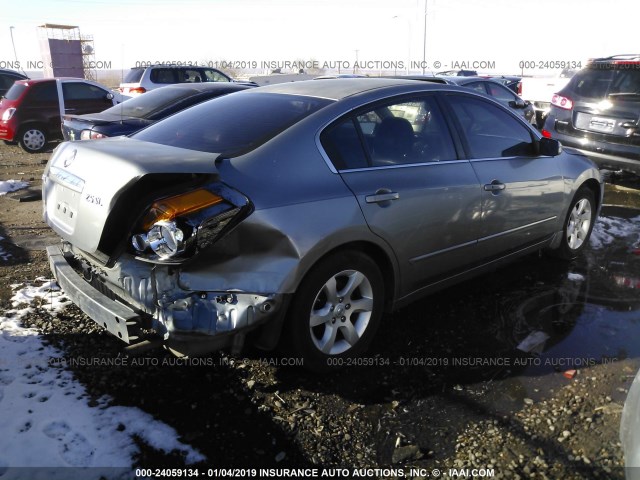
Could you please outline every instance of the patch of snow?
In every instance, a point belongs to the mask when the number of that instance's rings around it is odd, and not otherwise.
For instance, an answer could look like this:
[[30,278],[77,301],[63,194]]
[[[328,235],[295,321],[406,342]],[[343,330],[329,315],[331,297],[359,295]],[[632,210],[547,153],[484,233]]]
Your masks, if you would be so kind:
[[[64,360],[60,351],[43,343],[36,329],[21,327],[21,318],[33,311],[33,307],[25,305],[37,298],[45,299],[52,313],[62,310],[70,303],[54,282],[39,277],[39,285],[13,285],[12,309],[0,317],[0,449],[0,479],[11,478],[12,467],[131,467],[139,450],[132,437],[137,436],[155,449],[165,452],[180,451],[188,464],[206,460],[204,456],[188,445],[181,443],[175,430],[138,408],[111,405],[110,397],[101,397],[96,407],[90,407],[85,389],[64,366]],[[96,468],[85,472],[88,478],[98,478],[105,473]]]
[[599,217],[594,226],[590,239],[590,246],[594,249],[600,249],[612,243],[617,239],[625,239],[634,235],[639,236],[637,244],[640,243],[640,216],[629,219],[615,217]]
[[4,195],[4,194],[28,187],[29,183],[24,181],[16,180],[8,180],[6,181],[0,181],[0,195]]

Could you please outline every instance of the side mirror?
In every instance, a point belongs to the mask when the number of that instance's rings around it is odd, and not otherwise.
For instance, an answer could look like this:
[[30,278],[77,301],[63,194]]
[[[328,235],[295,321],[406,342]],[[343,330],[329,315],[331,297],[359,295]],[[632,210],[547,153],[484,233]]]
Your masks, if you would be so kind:
[[106,94],[106,99],[109,100],[113,100],[114,98],[114,94],[110,92]]
[[509,106],[512,108],[517,108],[519,109],[524,108],[528,105],[527,104],[524,100],[520,99],[516,99],[518,100],[513,100],[509,102]]
[[550,138],[543,137],[539,142],[539,154],[543,156],[550,156],[554,157],[560,155],[562,152],[562,144],[558,140]]

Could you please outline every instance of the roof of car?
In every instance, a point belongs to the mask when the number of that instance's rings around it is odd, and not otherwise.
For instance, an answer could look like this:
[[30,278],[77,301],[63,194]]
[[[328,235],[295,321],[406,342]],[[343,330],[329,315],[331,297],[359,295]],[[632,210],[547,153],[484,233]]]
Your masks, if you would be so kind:
[[609,61],[613,62],[616,61],[640,61],[640,54],[617,54],[619,55],[614,55],[607,57],[602,57],[594,58],[590,59],[591,62],[596,61],[600,62]]
[[[368,91],[385,87],[415,85],[416,82],[409,80],[389,78],[340,78],[336,79],[330,79],[312,80],[280,83],[262,87],[253,90],[252,92],[273,93],[278,93],[296,95],[307,96],[337,100]],[[433,88],[437,88],[438,84],[431,84],[425,83],[423,87]]]
[[406,80],[410,80],[429,81],[429,82],[445,84],[447,83],[447,77],[440,76],[438,77],[431,75],[396,75],[390,76],[385,78],[390,78]]
[[174,89],[199,91],[222,90],[242,90],[253,87],[250,85],[231,82],[190,82],[186,83],[170,84],[154,90]]
[[477,82],[483,82],[500,83],[495,79],[476,76],[455,76],[451,77],[440,77],[447,80],[448,82],[459,85],[464,85],[468,83]]
[[152,64],[154,65],[136,66],[131,68],[131,70],[151,68],[167,68],[184,69],[205,68],[209,68],[213,69],[214,68],[209,66],[203,65],[186,65],[164,64]]
[[0,73],[4,74],[8,74],[20,77],[24,79],[25,79],[29,78],[25,75],[21,73],[14,70],[0,68]]
[[493,78],[474,76],[442,76],[420,75],[407,75],[405,76],[394,76],[389,78],[412,80],[416,80],[435,83],[446,84],[464,85],[473,82],[486,82],[501,83]]
[[69,81],[81,81],[89,83],[96,84],[96,82],[82,78],[76,77],[47,77],[49,78],[27,79],[20,80],[20,82],[25,83],[32,83],[30,84],[49,82],[59,80],[64,82]]

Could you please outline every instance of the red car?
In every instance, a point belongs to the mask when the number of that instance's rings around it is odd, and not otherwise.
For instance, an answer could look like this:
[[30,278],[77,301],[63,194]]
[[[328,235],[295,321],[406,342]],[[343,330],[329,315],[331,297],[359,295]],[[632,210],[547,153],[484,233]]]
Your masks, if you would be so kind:
[[123,101],[128,98],[95,82],[77,78],[49,78],[45,79],[16,81],[0,101],[0,139],[8,143],[17,143],[28,153],[39,153],[45,149],[50,140],[62,139],[61,124],[61,114],[81,114],[99,112]]

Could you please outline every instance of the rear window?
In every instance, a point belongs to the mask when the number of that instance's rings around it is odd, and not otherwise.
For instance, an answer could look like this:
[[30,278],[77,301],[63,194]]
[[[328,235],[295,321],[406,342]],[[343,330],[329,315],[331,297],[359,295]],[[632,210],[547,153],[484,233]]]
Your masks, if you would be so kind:
[[627,99],[638,100],[640,97],[640,65],[633,65],[639,68],[623,68],[606,65],[599,65],[583,70],[576,74],[572,80],[573,90],[579,96],[590,98],[605,98],[609,96],[624,100]]
[[28,93],[27,92],[29,102],[56,103],[58,102],[58,95],[57,86],[56,82],[52,81],[47,81],[49,82],[39,83],[32,85]]
[[136,69],[131,69],[127,74],[124,79],[124,83],[137,83],[141,80],[144,70],[143,68],[134,68]]
[[180,89],[168,87],[164,87],[156,89],[139,96],[135,97],[108,109],[103,112],[128,117],[147,118],[156,112],[193,95],[200,93],[191,89]]
[[5,97],[9,100],[16,100],[20,97],[27,87],[26,85],[22,84],[13,84],[9,89],[5,95]]
[[250,93],[225,96],[214,99],[180,112],[133,135],[135,139],[182,148],[220,154],[230,157],[240,155],[256,148],[294,124],[332,102],[326,99],[267,93]]

